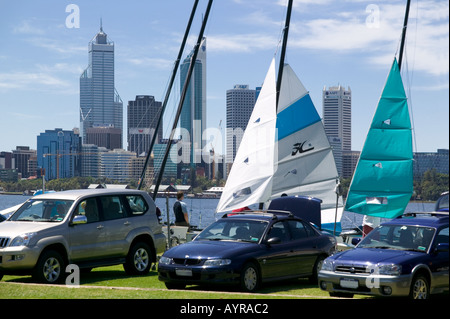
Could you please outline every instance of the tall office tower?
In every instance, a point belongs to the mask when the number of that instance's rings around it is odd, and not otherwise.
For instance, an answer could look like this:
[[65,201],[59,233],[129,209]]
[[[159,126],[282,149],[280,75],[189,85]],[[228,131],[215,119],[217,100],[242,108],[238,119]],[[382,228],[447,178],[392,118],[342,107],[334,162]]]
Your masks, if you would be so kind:
[[101,161],[101,176],[117,181],[124,182],[130,179],[130,171],[134,158],[136,158],[136,153],[127,151],[120,149],[114,149],[116,150],[105,152],[100,153]]
[[226,164],[233,163],[241,141],[254,107],[258,91],[249,89],[249,85],[235,85],[233,89],[227,90],[226,95]]
[[342,142],[342,151],[351,151],[351,91],[350,86],[347,91],[344,87],[339,85],[328,89],[324,86],[323,93],[323,118],[325,131],[328,137],[339,137]]
[[81,145],[80,136],[73,131],[58,129],[53,130],[46,130],[45,133],[41,133],[37,138],[37,162],[38,168],[45,170],[45,179],[49,180],[61,178],[67,178],[79,176],[80,170],[80,147]]
[[80,130],[83,143],[87,143],[86,138],[86,132],[87,128],[98,127],[113,127],[121,130],[120,147],[122,149],[123,123],[123,103],[114,86],[114,43],[108,39],[101,26],[100,30],[88,44],[89,60],[89,64],[80,77]]
[[100,147],[96,145],[92,144],[83,144],[81,147],[81,177],[90,177],[97,178],[102,177],[101,172],[101,154],[109,151],[104,147]]
[[[162,103],[155,100],[154,96],[144,95],[138,95],[134,101],[129,101],[127,109],[127,119],[128,141],[128,150],[137,153],[138,156],[148,152],[155,131],[162,107]],[[162,138],[163,130],[163,123],[161,123],[157,133],[156,144]]]
[[[189,134],[189,142],[191,143],[190,166],[193,168],[195,163],[201,163],[201,152],[205,144],[202,138],[202,134],[206,127],[206,38],[203,38],[198,54],[195,65],[187,92],[180,118],[180,128],[185,129]],[[182,90],[185,82],[193,53],[193,50],[183,62],[180,67],[180,89]]]
[[344,153],[351,152],[351,90],[349,86],[348,91],[341,85],[328,88],[324,87],[323,92],[323,118],[324,128],[331,145],[333,148],[333,153],[337,166],[338,172],[340,176],[344,176],[344,166],[349,166],[344,163],[345,159]]
[[95,145],[99,147],[104,147],[109,150],[120,149],[122,146],[122,131],[119,129],[111,126],[105,127],[99,127],[95,126],[86,129],[86,135],[85,144],[91,144]]
[[32,150],[29,146],[16,146],[16,150],[12,150],[13,156],[15,160],[15,168],[22,174],[22,178],[27,178],[35,175],[35,171],[31,170],[30,172],[30,169],[28,161],[32,158],[36,158],[36,150]]

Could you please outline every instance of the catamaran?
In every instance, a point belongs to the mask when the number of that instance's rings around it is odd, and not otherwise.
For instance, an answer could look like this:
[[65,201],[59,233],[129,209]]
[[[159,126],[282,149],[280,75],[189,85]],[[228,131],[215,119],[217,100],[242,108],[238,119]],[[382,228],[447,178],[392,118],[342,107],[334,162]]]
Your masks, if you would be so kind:
[[410,0],[408,0],[406,10],[402,35],[398,63],[395,56],[377,107],[349,188],[344,210],[364,215],[366,220],[372,219],[371,223],[378,224],[381,217],[391,219],[402,215],[413,193],[413,154],[412,129],[407,100],[400,72],[401,68],[410,4]]
[[270,201],[283,195],[292,196],[309,196],[322,200],[321,213],[322,229],[341,231],[340,221],[342,216],[342,200],[336,193],[339,178],[331,147],[325,132],[322,121],[314,105],[308,92],[289,64],[284,63],[292,4],[292,0],[288,4],[286,23],[281,53],[278,80],[276,79],[275,60],[273,57],[259,96],[250,118],[218,205],[216,212],[225,212],[256,204],[268,205]]

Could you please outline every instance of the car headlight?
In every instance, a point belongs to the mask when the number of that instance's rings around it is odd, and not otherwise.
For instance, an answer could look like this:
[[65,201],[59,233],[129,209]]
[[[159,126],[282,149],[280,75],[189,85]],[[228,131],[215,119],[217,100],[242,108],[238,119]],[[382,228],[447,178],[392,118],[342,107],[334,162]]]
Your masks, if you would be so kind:
[[10,247],[27,246],[29,243],[32,237],[33,237],[37,234],[33,232],[34,233],[28,233],[22,234],[14,238],[11,242]]
[[333,262],[331,260],[327,259],[325,259],[322,264],[321,270],[326,271],[333,271]]
[[229,259],[209,259],[205,261],[204,266],[223,266],[231,264],[231,260]]
[[159,261],[159,264],[164,265],[169,265],[173,263],[173,258],[170,258],[162,256]]
[[386,264],[382,265],[378,265],[378,272],[380,275],[384,275],[397,276],[401,274],[402,269],[401,265],[391,264]]

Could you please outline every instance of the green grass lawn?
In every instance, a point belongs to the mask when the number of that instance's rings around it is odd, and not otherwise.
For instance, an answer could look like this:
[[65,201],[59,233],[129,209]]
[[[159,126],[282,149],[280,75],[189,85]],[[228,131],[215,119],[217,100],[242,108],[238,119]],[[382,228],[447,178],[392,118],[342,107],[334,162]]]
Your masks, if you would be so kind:
[[184,290],[167,290],[163,282],[158,281],[157,271],[151,271],[148,275],[140,277],[126,275],[122,266],[103,267],[94,269],[89,273],[82,273],[79,288],[62,285],[44,285],[34,284],[30,276],[4,276],[0,284],[0,299],[130,299],[256,299],[261,298],[265,299],[278,298],[282,299],[297,298],[328,298],[328,293],[320,290],[317,286],[309,284],[307,280],[300,279],[264,285],[256,294],[241,293],[237,287],[221,286],[208,287],[200,286],[189,286]]

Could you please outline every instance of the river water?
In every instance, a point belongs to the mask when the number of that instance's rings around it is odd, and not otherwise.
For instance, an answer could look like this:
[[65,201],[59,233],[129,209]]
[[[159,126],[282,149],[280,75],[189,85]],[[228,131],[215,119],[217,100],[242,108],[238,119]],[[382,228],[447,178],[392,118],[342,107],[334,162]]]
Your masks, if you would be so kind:
[[[190,223],[197,226],[199,228],[203,228],[209,225],[222,216],[214,213],[219,202],[219,198],[188,198],[183,201],[186,203],[188,210]],[[7,208],[20,204],[27,200],[31,196],[13,195],[0,195],[0,211]],[[363,216],[361,215],[348,212],[344,212],[341,222],[342,228],[343,229],[353,228],[361,225]],[[405,212],[431,212],[434,208],[434,203],[428,203],[410,202],[406,208]],[[156,205],[161,209],[163,221],[167,221],[167,207],[166,198],[156,198]],[[172,223],[175,219],[172,208],[176,200],[175,198],[169,198],[168,202],[169,212],[169,219]]]
[[[188,198],[184,200],[188,209],[190,223],[197,226],[199,228],[204,228],[222,216],[219,214],[215,214],[215,210],[218,204],[219,199],[212,199]],[[27,200],[31,196],[13,195],[0,195],[0,211],[19,204]],[[344,212],[341,222],[342,228],[343,229],[353,228],[361,225],[363,216],[358,214],[348,212]],[[434,203],[410,202],[404,212],[424,212],[433,211],[434,207]],[[156,205],[161,209],[163,221],[167,221],[167,207],[166,198],[157,198]],[[168,198],[169,216],[169,220],[173,223],[174,217],[172,207],[176,200],[175,198]]]

